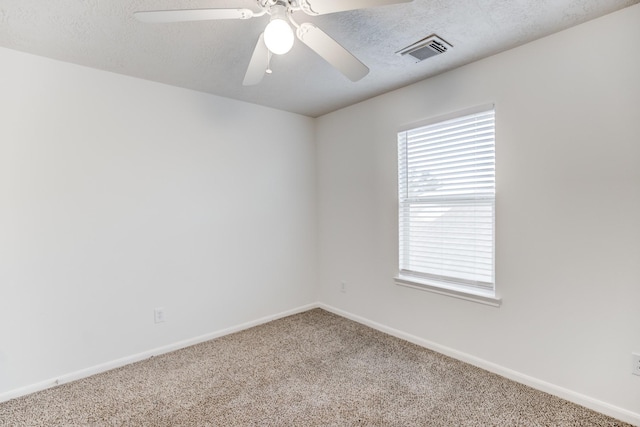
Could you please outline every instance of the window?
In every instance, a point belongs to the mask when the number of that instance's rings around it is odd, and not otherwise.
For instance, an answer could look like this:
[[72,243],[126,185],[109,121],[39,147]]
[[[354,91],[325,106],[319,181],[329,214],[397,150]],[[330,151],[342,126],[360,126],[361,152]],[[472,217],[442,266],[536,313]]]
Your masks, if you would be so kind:
[[398,133],[399,185],[399,253],[400,275],[395,281],[400,284],[422,287],[439,292],[496,305],[494,283],[495,149],[495,131],[494,108],[486,106],[417,125]]

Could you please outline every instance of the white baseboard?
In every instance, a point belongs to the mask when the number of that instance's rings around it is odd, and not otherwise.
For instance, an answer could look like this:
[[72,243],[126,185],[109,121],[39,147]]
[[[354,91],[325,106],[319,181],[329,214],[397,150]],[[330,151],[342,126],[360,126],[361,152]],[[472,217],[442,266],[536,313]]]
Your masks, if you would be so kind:
[[312,303],[276,314],[267,316],[232,327],[227,328],[146,351],[80,370],[66,374],[47,380],[9,391],[0,393],[0,402],[4,402],[22,396],[101,373],[149,358],[167,353],[223,336],[237,332],[278,319],[319,307],[318,303]]
[[365,325],[390,335],[470,364],[520,383],[561,398],[636,426],[640,426],[640,414],[612,405],[579,393],[530,376],[471,355],[401,331],[353,314],[320,302],[317,307]]

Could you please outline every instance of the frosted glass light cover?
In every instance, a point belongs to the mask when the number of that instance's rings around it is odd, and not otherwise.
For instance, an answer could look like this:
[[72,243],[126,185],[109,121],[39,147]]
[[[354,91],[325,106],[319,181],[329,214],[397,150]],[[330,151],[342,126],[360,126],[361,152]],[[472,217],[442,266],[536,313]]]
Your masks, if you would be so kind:
[[264,41],[268,49],[274,54],[282,55],[290,51],[294,42],[294,34],[289,24],[285,21],[281,19],[272,19],[266,27],[264,33]]

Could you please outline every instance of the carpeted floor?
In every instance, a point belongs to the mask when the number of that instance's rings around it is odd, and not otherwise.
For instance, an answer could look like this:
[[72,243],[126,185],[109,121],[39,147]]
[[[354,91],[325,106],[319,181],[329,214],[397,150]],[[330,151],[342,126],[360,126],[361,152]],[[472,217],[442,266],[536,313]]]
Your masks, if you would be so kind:
[[0,426],[452,426],[627,426],[627,424],[404,341],[319,309],[315,309],[178,351],[0,404]]

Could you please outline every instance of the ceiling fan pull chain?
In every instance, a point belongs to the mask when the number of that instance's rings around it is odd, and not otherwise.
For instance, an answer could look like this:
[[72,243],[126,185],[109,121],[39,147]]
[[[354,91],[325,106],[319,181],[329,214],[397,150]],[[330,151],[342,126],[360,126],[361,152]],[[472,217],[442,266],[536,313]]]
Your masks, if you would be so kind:
[[270,67],[270,63],[272,56],[272,55],[271,51],[268,51],[267,60],[267,66],[265,72],[265,73],[270,74],[273,72]]

